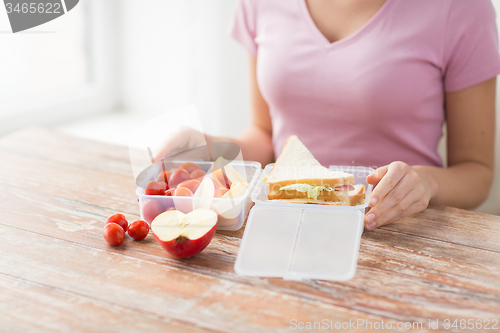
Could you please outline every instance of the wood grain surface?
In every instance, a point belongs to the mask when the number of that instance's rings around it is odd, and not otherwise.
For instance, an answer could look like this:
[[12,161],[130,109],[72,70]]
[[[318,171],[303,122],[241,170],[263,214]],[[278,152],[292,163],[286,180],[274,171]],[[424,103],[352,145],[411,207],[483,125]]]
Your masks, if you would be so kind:
[[[356,277],[346,282],[312,280],[300,282],[271,278],[242,277],[236,274],[233,268],[244,228],[234,232],[219,232],[205,251],[189,259],[171,259],[150,234],[144,241],[134,241],[128,237],[120,247],[109,246],[102,238],[102,228],[107,217],[117,212],[124,213],[129,220],[139,219],[139,209],[127,148],[77,138],[42,128],[31,127],[0,139],[0,332],[261,332],[320,331],[312,329],[294,329],[294,323],[328,323],[334,331],[357,332],[500,331],[500,323],[493,329],[460,329],[459,320],[487,321],[500,320],[500,217],[446,207],[430,207],[425,211],[394,224],[363,233]],[[443,324],[446,319],[458,321],[458,327],[446,329]],[[336,330],[335,326],[349,321],[361,324]],[[429,329],[429,321],[439,320],[439,329]],[[403,327],[407,323],[421,322],[423,326]],[[389,325],[393,326],[389,331],[375,328]]]

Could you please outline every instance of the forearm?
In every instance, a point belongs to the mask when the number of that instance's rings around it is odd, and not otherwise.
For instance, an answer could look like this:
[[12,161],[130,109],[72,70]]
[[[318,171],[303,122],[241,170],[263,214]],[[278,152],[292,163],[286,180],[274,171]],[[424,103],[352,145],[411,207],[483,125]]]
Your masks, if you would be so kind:
[[253,125],[244,131],[239,138],[218,137],[206,135],[207,141],[210,142],[232,142],[238,145],[242,152],[243,159],[247,161],[256,161],[262,164],[263,167],[269,163],[274,162],[274,153],[272,145],[272,138],[269,133],[257,126]]
[[452,166],[445,168],[426,166],[414,166],[415,170],[425,176],[428,181],[428,185],[431,189],[432,197],[429,203],[440,205],[452,206],[465,209],[470,209],[478,206],[487,198],[493,179],[493,168],[487,166],[478,162],[469,161],[471,162],[462,162]]

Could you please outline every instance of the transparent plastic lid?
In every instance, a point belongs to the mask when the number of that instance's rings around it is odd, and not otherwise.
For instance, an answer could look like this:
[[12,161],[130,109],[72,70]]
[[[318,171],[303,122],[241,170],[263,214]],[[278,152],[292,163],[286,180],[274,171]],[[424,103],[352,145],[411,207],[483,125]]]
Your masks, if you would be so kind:
[[235,265],[235,270],[238,274],[249,276],[280,277],[291,280],[311,279],[334,280],[344,281],[353,278],[356,270],[360,238],[363,226],[363,214],[357,209],[346,211],[305,208],[298,204],[296,208],[288,207],[275,207],[268,205],[257,205],[251,210],[247,223]]

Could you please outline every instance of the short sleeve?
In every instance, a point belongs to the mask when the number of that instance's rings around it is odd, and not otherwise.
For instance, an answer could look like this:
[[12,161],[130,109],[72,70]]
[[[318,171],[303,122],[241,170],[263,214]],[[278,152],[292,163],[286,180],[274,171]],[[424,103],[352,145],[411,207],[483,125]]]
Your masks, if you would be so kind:
[[461,90],[497,76],[500,72],[500,58],[498,46],[498,35],[495,17],[495,10],[490,0],[452,0],[444,38],[443,58],[444,76],[444,88],[446,92]]
[[244,46],[249,51],[252,56],[257,57],[257,43],[255,42],[256,32],[256,15],[255,0],[236,0],[236,4],[229,28],[229,34]]

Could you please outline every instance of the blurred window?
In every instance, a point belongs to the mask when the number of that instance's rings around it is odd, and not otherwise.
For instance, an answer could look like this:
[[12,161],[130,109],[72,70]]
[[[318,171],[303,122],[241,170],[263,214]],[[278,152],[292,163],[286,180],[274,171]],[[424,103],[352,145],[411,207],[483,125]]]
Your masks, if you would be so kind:
[[27,102],[31,100],[35,103],[37,99],[47,94],[54,93],[64,94],[65,90],[81,86],[90,82],[92,68],[88,48],[88,32],[89,18],[86,1],[81,1],[76,7],[59,18],[28,30],[14,34],[12,33],[4,5],[0,7],[0,74],[0,116],[16,110],[5,105],[14,105],[19,101]]

